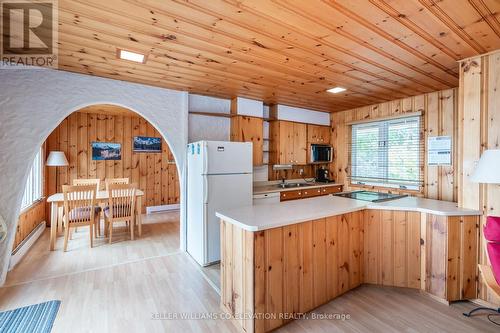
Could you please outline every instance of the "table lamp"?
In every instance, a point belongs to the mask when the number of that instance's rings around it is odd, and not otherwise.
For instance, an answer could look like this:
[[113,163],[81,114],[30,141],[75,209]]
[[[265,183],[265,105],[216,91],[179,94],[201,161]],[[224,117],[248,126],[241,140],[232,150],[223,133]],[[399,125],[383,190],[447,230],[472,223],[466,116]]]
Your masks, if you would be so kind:
[[69,164],[63,151],[51,151],[47,159],[46,164],[48,166],[68,166]]

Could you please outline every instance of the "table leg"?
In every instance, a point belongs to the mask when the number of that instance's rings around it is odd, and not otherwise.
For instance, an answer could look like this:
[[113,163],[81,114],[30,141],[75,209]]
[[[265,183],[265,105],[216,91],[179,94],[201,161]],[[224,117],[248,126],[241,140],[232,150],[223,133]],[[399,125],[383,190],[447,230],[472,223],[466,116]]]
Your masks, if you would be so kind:
[[137,219],[136,219],[138,227],[138,234],[140,238],[142,235],[142,196],[138,196],[137,199]]
[[51,205],[51,220],[50,241],[50,251],[54,251],[55,247],[55,243],[57,235],[58,214],[58,205],[56,202],[52,202]]
[[57,217],[57,235],[59,235],[64,232],[64,228],[63,221],[64,210],[63,207],[59,207],[59,205],[56,206],[58,206],[57,209],[58,212]]
[[131,236],[131,240],[134,240],[134,235],[135,223],[134,219],[135,221],[135,218],[131,218],[133,219],[129,222],[130,224]]

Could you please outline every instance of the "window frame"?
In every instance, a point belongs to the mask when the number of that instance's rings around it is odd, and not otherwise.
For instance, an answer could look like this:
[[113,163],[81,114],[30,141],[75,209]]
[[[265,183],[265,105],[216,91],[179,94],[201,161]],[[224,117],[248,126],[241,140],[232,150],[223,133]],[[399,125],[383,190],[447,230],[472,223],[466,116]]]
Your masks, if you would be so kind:
[[[44,191],[45,187],[45,173],[44,162],[45,160],[43,147],[40,147],[32,162],[29,174],[24,185],[24,189],[23,196],[21,204],[20,213],[23,213],[29,210],[34,206],[44,199],[45,195]],[[34,178],[33,170],[37,164],[38,170],[38,179]],[[29,202],[25,202],[26,195],[26,191],[28,191],[31,190],[31,197],[29,198]],[[36,186],[33,181],[33,180],[37,181]],[[33,193],[37,190],[38,193]]]
[[[350,171],[349,182],[352,187],[377,187],[389,189],[397,189],[402,191],[415,192],[421,192],[423,187],[420,183],[422,178],[422,173],[421,166],[423,162],[421,154],[418,154],[416,169],[418,170],[418,175],[416,181],[417,184],[413,184],[390,182],[389,177],[389,152],[388,137],[390,124],[399,123],[402,121],[415,120],[417,121],[417,128],[422,127],[422,119],[421,115],[411,115],[409,116],[383,119],[357,123],[351,123],[350,140],[350,154],[349,158],[350,162]],[[354,136],[359,128],[369,128],[372,127],[377,127],[379,131],[379,157],[378,155],[379,164],[384,165],[384,175],[387,182],[370,181],[362,180],[363,177],[358,176],[359,181],[356,178],[355,172],[357,168],[353,167],[353,163],[356,159],[356,145],[353,145]],[[421,137],[419,137],[419,153],[421,150],[424,143]],[[386,147],[380,149],[381,142]]]

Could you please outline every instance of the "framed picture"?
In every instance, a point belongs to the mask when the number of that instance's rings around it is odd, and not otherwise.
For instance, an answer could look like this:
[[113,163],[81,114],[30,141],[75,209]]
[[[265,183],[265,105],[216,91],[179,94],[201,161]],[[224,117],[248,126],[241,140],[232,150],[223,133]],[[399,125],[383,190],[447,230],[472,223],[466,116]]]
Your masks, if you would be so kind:
[[162,151],[162,139],[157,137],[153,137],[135,136],[133,139],[133,151],[136,152],[157,153],[161,153]]
[[117,143],[92,142],[92,160],[121,160],[121,144]]

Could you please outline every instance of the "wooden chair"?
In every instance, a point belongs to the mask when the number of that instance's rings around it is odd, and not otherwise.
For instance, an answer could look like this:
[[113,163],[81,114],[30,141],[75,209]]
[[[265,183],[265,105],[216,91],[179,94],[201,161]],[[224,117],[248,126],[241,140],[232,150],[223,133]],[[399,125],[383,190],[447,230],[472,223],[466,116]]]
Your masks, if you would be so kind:
[[[74,179],[72,183],[73,183],[73,186],[78,186],[95,185],[96,187],[96,194],[100,189],[100,179]],[[101,234],[100,233],[100,214],[102,209],[99,206],[99,213],[98,211],[99,218],[99,222],[96,229],[95,227],[94,229],[94,236],[96,237]],[[75,231],[77,231],[77,228],[75,228]]]
[[110,178],[105,180],[106,184],[106,190],[107,190],[109,185],[114,184],[129,184],[129,178]]
[[73,182],[73,186],[78,186],[95,185],[96,187],[96,191],[99,191],[100,187],[100,179],[74,179]]
[[134,238],[134,230],[135,208],[135,202],[136,188],[135,184],[108,184],[107,188],[109,199],[108,206],[104,209],[105,225],[105,230],[109,232],[109,243],[112,243],[113,224],[117,222],[125,222],[128,227],[129,225],[132,241]]
[[65,228],[64,233],[64,251],[66,251],[70,230],[70,228],[85,226],[89,226],[90,247],[93,248],[93,232],[94,226],[98,221],[98,215],[96,211],[96,185],[85,185],[73,186],[63,185],[64,209],[64,214],[63,219]]

